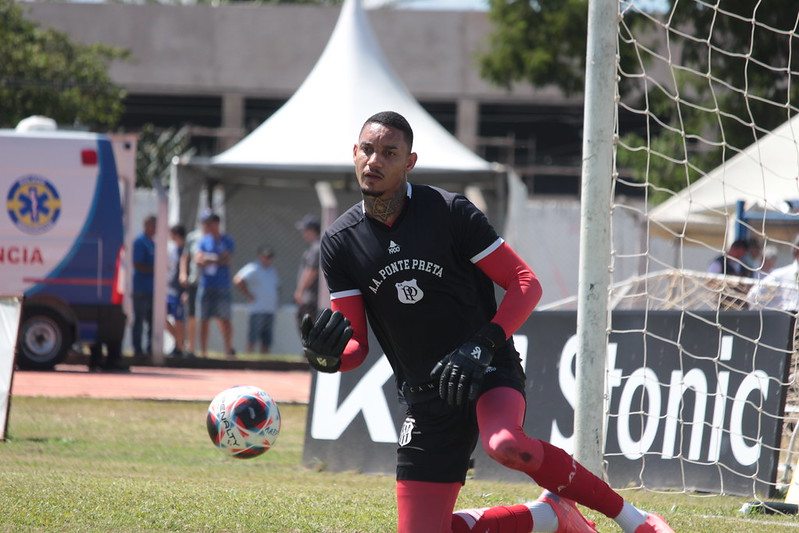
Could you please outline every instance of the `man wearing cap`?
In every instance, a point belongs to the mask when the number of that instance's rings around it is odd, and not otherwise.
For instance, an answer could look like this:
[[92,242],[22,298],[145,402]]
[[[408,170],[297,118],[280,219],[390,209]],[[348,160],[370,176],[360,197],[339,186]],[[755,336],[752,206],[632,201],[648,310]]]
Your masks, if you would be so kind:
[[297,320],[300,325],[303,315],[308,314],[314,317],[318,314],[318,292],[320,249],[320,230],[321,226],[319,218],[309,213],[299,221],[296,226],[302,233],[303,238],[309,246],[303,254],[298,271],[297,285],[294,295],[294,300],[298,307],[297,312]]

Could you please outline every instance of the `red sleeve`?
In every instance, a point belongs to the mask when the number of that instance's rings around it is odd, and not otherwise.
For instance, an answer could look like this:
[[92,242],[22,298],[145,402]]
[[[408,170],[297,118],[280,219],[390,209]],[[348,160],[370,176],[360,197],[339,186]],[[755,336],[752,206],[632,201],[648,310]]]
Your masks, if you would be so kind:
[[353,330],[353,335],[346,347],[342,355],[342,359],[340,371],[347,371],[355,369],[362,364],[368,354],[369,349],[368,342],[368,333],[367,324],[363,300],[361,295],[356,295],[332,299],[330,308],[334,311],[338,310],[348,319]]
[[524,323],[539,301],[542,295],[542,287],[534,272],[515,252],[509,245],[504,242],[501,246],[479,261],[476,264],[490,279],[503,288],[506,292],[492,321],[496,323],[502,327],[508,338]]

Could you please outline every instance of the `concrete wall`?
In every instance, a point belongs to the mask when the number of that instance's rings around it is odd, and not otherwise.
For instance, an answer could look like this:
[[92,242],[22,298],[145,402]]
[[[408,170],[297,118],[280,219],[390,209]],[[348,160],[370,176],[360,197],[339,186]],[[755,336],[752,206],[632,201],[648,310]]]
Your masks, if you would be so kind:
[[[514,233],[523,237],[514,239],[510,244],[536,273],[544,289],[540,305],[554,302],[577,295],[579,270],[580,204],[578,200],[550,200],[528,199],[525,204],[508,223],[515,225]],[[666,269],[670,267],[704,271],[717,252],[698,246],[679,247],[673,242],[658,238],[647,239],[645,224],[635,209],[616,209],[613,216],[612,239],[613,260],[612,283],[622,282],[630,278]]]
[[[62,3],[25,3],[29,17],[45,26],[57,29],[84,43],[105,43],[130,49],[132,56],[128,62],[117,62],[110,67],[113,79],[132,92],[193,94],[226,93],[263,97],[289,97],[308,75],[329,39],[339,14],[340,7],[267,4],[263,5],[244,4],[184,6]],[[478,99],[486,101],[565,102],[560,92],[553,89],[535,90],[525,85],[510,91],[492,86],[480,78],[473,55],[483,45],[490,26],[485,11],[424,11],[380,9],[367,12],[367,16],[389,62],[417,99],[441,100]]]

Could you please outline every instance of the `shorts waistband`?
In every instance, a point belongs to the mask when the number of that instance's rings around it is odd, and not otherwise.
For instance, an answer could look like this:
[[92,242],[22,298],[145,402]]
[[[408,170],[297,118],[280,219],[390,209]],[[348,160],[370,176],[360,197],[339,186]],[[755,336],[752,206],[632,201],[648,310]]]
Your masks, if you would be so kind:
[[410,404],[426,401],[438,397],[439,382],[436,380],[420,384],[412,385],[403,382],[402,391],[402,395],[407,403]]

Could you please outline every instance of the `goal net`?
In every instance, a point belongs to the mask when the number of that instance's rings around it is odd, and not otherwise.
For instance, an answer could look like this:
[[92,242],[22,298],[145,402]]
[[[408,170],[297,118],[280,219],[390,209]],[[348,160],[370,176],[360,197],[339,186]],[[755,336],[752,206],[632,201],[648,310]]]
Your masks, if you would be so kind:
[[[798,305],[796,273],[762,279],[773,268],[791,268],[799,226],[799,31],[799,6],[796,2],[665,0],[661,2],[621,1],[619,7],[616,132],[614,186],[641,191],[642,202],[615,196],[610,210],[630,213],[643,224],[641,241],[632,243],[612,238],[611,272],[636,272],[633,276],[613,282],[609,289],[610,337],[640,336],[642,346],[638,368],[607,372],[610,415],[604,432],[617,432],[618,447],[605,447],[605,462],[610,465],[618,456],[633,460],[635,488],[661,488],[656,473],[666,461],[682,480],[677,489],[692,492],[709,486],[718,492],[748,493],[771,498],[788,483],[797,458],[795,433],[799,416],[799,399],[793,343],[793,313]],[[640,313],[640,327],[618,326],[615,319],[621,310]],[[665,312],[675,318],[677,326],[667,331],[658,328],[656,318]],[[701,322],[706,342],[699,342],[688,333],[692,322]],[[664,367],[664,345],[677,350],[670,367]],[[721,269],[709,273],[709,265],[719,256],[726,260]],[[737,240],[752,244],[744,254],[732,246]]]

